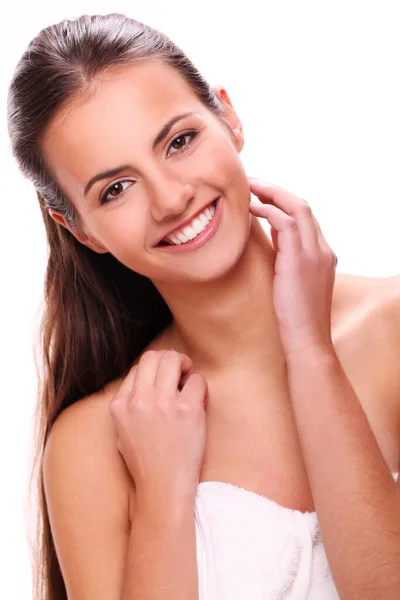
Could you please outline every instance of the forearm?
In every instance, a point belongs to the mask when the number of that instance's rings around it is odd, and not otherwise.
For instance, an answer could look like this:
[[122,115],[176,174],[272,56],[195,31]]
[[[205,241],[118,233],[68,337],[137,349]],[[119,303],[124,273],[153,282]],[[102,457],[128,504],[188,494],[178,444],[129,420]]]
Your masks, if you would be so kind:
[[198,600],[198,589],[194,508],[193,503],[186,503],[178,509],[167,501],[159,510],[149,507],[138,510],[133,520],[125,569],[125,574],[122,600]]
[[291,399],[301,445],[327,556],[341,600],[352,600],[356,598],[395,600],[400,586],[400,503],[394,480],[388,469],[365,414],[334,350],[332,352],[304,353],[288,360],[288,377]]

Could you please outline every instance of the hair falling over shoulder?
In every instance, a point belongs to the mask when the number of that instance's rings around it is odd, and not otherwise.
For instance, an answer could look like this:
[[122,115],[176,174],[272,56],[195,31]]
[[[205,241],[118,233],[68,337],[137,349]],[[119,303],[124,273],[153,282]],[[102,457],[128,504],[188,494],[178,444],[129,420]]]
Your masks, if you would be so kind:
[[80,94],[87,94],[101,72],[139,61],[159,59],[179,72],[205,106],[218,115],[222,112],[220,103],[209,84],[179,47],[164,34],[125,15],[112,13],[67,19],[41,30],[28,46],[18,63],[9,86],[8,103],[8,128],[13,154],[23,175],[33,183],[44,222],[48,245],[48,257],[44,289],[44,306],[35,357],[38,381],[34,428],[34,452],[28,493],[34,488],[36,494],[35,519],[36,527],[32,545],[33,600],[68,600],[53,541],[43,484],[42,466],[44,449],[51,427],[63,409],[84,397],[102,389],[107,383],[125,374],[137,356],[173,319],[169,308],[151,281],[127,268],[109,253],[99,254],[78,241],[66,228],[54,221],[48,212],[50,208],[62,215],[72,230],[82,232],[81,221],[73,203],[60,188],[41,155],[40,144],[46,125],[67,101]]

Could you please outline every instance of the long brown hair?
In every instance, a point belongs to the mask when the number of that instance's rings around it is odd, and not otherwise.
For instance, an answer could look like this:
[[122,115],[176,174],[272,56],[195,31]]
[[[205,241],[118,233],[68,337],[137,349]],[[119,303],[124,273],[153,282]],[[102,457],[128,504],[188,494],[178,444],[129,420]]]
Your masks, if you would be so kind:
[[8,125],[13,153],[23,174],[34,184],[47,235],[48,253],[44,292],[44,308],[38,336],[40,358],[35,357],[38,380],[37,400],[34,425],[34,454],[29,485],[30,492],[34,482],[37,498],[34,543],[32,554],[33,600],[67,600],[67,595],[52,536],[43,484],[42,462],[44,449],[52,425],[63,409],[85,396],[100,390],[109,382],[127,373],[129,367],[154,337],[172,321],[172,315],[163,298],[150,280],[121,264],[113,255],[96,253],[80,242],[63,226],[55,222],[48,212],[49,207],[61,214],[72,229],[84,235],[79,215],[73,204],[60,187],[40,152],[40,143],[50,119],[74,96],[90,92],[100,73],[138,61],[159,59],[177,70],[206,107],[220,117],[224,108],[209,84],[179,47],[164,34],[125,15],[113,13],[68,19],[43,29],[30,43],[18,63],[9,87],[8,104]]

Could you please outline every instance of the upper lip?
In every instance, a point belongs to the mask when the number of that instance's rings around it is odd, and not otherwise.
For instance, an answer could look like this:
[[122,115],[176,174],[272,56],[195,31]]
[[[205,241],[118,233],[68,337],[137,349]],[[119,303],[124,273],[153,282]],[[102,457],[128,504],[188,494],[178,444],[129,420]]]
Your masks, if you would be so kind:
[[196,216],[202,212],[220,197],[218,195],[218,197],[211,201],[206,204],[190,217],[184,220],[180,223],[172,228],[166,233],[158,239],[154,245],[155,246],[159,245],[158,244],[172,233],[182,228],[187,225],[196,218]]

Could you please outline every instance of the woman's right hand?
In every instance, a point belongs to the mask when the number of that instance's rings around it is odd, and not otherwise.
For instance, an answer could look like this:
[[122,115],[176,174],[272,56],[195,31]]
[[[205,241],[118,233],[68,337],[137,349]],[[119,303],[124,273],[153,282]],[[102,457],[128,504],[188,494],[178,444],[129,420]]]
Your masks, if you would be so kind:
[[137,500],[146,502],[150,499],[162,502],[168,497],[173,499],[188,498],[194,500],[199,479],[200,470],[204,455],[206,436],[206,419],[205,408],[208,396],[207,382],[201,374],[192,372],[192,361],[186,354],[171,349],[162,351],[151,350],[143,353],[138,363],[131,368],[109,405],[109,411],[116,427],[117,435],[117,448],[122,455],[135,482]]

